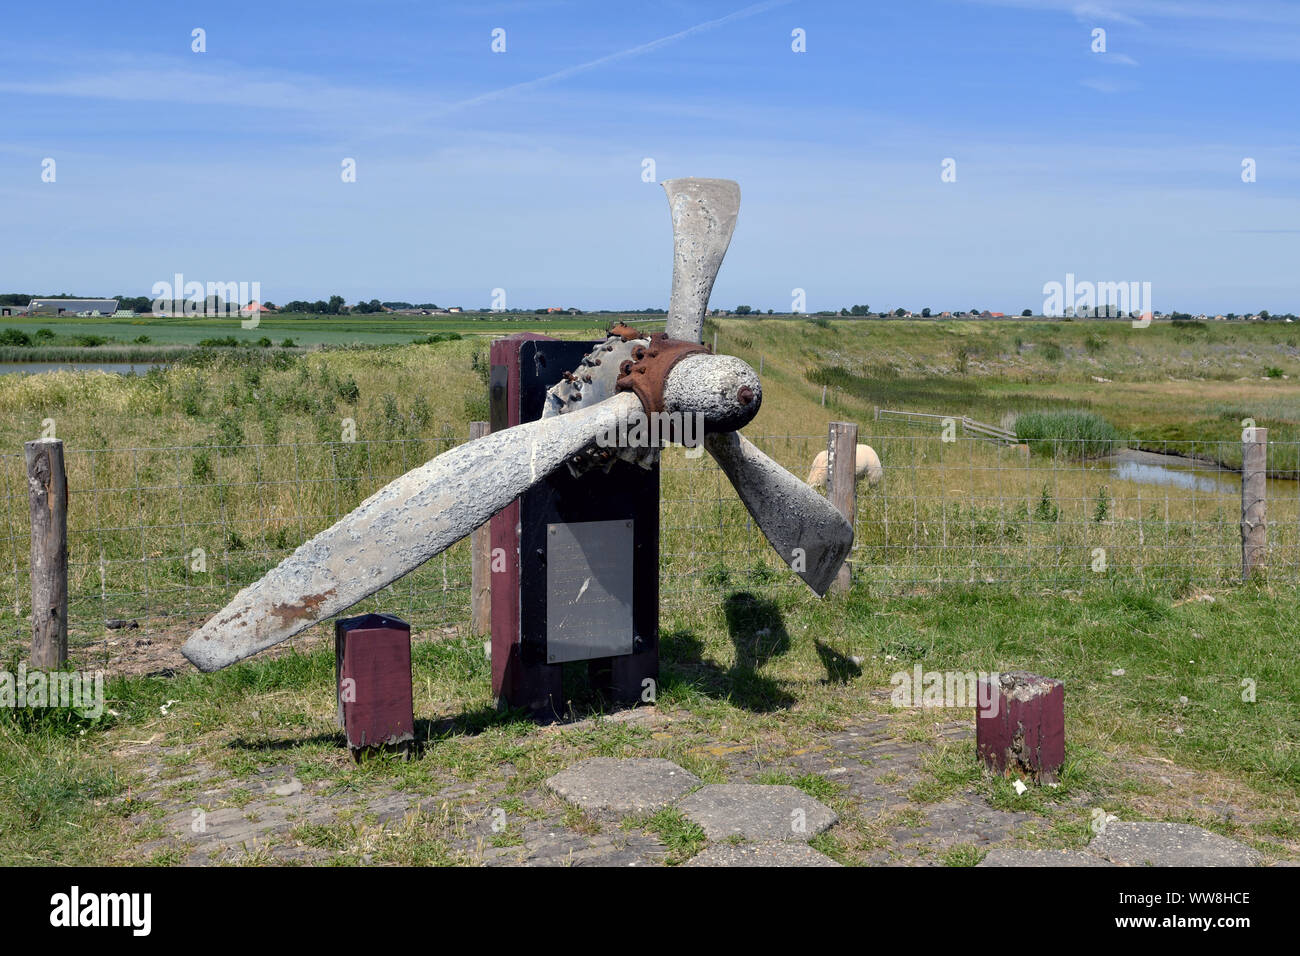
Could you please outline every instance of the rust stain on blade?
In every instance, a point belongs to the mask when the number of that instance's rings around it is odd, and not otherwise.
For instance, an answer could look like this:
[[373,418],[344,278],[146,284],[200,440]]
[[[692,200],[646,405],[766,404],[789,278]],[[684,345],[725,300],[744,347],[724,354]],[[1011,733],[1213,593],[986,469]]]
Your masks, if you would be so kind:
[[317,594],[304,596],[300,601],[287,603],[277,603],[272,606],[271,614],[277,618],[283,626],[295,624],[305,619],[315,619],[322,604],[336,593],[336,589],[332,588],[324,592]]

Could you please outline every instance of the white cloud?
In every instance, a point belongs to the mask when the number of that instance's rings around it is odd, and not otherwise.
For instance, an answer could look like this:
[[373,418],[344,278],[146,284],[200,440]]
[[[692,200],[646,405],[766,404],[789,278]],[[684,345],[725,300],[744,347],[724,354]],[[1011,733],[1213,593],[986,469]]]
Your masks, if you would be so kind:
[[380,108],[412,110],[417,103],[427,106],[427,100],[410,96],[334,85],[313,77],[279,73],[250,71],[245,67],[228,64],[217,70],[199,70],[165,65],[152,68],[124,66],[117,69],[30,80],[0,80],[0,91],[25,95],[102,99],[129,102],[164,102],[337,114],[358,114]]

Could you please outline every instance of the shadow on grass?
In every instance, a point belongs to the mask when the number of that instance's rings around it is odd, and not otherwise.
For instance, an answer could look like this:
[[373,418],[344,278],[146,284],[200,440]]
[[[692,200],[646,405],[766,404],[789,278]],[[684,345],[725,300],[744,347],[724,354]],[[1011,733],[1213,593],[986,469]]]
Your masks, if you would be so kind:
[[[678,631],[661,637],[661,672],[663,681],[683,683],[710,697],[731,702],[752,712],[765,713],[788,709],[797,701],[775,680],[759,672],[771,660],[786,653],[792,643],[777,603],[743,590],[727,595],[723,606],[729,634],[735,649],[735,662],[729,668],[704,659],[704,642],[689,631]],[[458,714],[439,718],[418,718],[414,725],[414,739],[407,748],[411,757],[420,757],[430,744],[452,737],[471,737],[514,723],[535,724],[524,709],[501,710],[487,705]],[[566,676],[564,710],[553,715],[556,724],[568,724],[626,709],[608,700],[605,695],[575,674]],[[256,752],[278,752],[312,745],[347,746],[342,730],[306,736],[256,740],[237,738],[226,745],[232,749]],[[818,645],[831,680],[846,681],[859,672],[850,660]]]
[[344,746],[346,742],[341,731],[336,733],[320,733],[309,736],[254,740],[238,737],[234,738],[225,745],[227,749],[261,752],[272,752],[290,750],[317,744],[324,745]]
[[787,709],[795,703],[795,698],[784,690],[777,681],[758,672],[770,660],[783,654],[789,649],[790,639],[777,603],[744,591],[730,593],[723,604],[730,639],[735,647],[735,662],[729,669],[704,658],[704,642],[691,631],[679,630],[661,637],[661,667],[668,680],[682,683],[711,698],[728,700],[738,706],[756,713],[764,713]]
[[815,644],[816,651],[822,664],[827,670],[827,683],[845,684],[862,675],[861,667],[852,658],[842,654],[818,640]]
[[[530,723],[520,710],[500,711],[493,707],[485,706],[455,716],[431,719],[418,717],[414,722],[414,739],[403,746],[374,748],[378,750],[404,749],[413,757],[420,757],[429,744],[451,737],[474,737],[492,728],[518,722]],[[278,752],[316,745],[326,745],[342,749],[347,747],[347,740],[342,729],[331,733],[319,733],[306,736],[254,740],[238,737],[225,744],[228,749],[258,752]]]

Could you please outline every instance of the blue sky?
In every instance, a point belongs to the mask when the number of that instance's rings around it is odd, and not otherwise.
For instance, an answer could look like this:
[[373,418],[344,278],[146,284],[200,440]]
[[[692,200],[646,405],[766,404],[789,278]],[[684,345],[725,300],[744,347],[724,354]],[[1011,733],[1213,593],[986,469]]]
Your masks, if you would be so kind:
[[[1184,0],[896,0],[892,2],[512,2],[110,3],[96,1],[8,5],[0,93],[0,291],[143,294],[178,271],[191,281],[260,281],[265,298],[372,297],[483,307],[499,286],[511,307],[666,308],[670,278],[670,224],[662,188],[642,181],[642,160],[653,158],[658,179],[710,175],[738,180],[745,198],[712,305],[790,309],[791,289],[804,288],[810,311],[868,302],[873,308],[1038,310],[1047,281],[1151,281],[1155,309],[1300,311],[1300,2]],[[191,52],[193,28],[206,30],[206,53]],[[1242,183],[1241,162],[1255,159],[1258,181]],[[357,182],[341,182],[341,163],[355,158]],[[1106,30],[1106,53],[1092,53],[1093,29]],[[941,182],[943,159],[956,160],[956,182]],[[491,52],[493,29],[505,29],[506,52]],[[56,182],[41,182],[43,159],[55,159]],[[807,52],[792,52],[792,30],[805,30]]]

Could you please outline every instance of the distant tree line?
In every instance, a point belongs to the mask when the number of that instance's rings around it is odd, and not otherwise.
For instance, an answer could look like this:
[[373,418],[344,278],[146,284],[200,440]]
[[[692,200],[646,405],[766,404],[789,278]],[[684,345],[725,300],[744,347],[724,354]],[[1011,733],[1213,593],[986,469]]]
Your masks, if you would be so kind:
[[113,297],[119,301],[119,309],[125,310],[129,309],[137,313],[149,313],[152,309],[152,299],[145,296],[140,296],[134,297],[118,295]]
[[[342,295],[332,295],[326,300],[292,300],[278,310],[284,313],[305,313],[327,315],[383,313],[388,310],[416,309],[433,311],[442,308],[434,303],[412,303],[404,301],[384,301],[374,298],[348,306]],[[909,310],[900,307],[890,311],[872,311],[868,304],[854,304],[835,311],[831,310],[815,313],[822,316],[890,318],[907,316]],[[88,297],[66,293],[39,295],[20,293],[0,293],[0,307],[26,307],[34,298],[55,299],[75,299]],[[120,309],[146,314],[152,311],[153,300],[147,296],[116,295]],[[661,308],[582,310],[569,308],[561,311],[596,315],[617,314],[665,315],[667,310]],[[1257,313],[1223,313],[1227,320],[1240,320],[1257,314],[1262,320],[1285,320],[1300,321],[1300,316],[1290,312],[1277,314],[1262,310]],[[1117,315],[1119,311],[1110,306],[1091,310],[1080,309],[1077,317]],[[738,305],[732,313],[739,316],[763,316],[764,310],[747,305]],[[1198,316],[1182,311],[1156,314],[1181,322],[1195,320]],[[548,308],[527,309],[513,308],[505,311],[512,314],[548,314]],[[205,302],[210,311],[224,311],[225,304],[213,296]],[[978,307],[967,311],[953,311],[952,317],[979,316],[983,313]],[[934,317],[932,310],[927,307],[915,313],[924,318]],[[1036,312],[1025,308],[1019,315],[1031,318]],[[276,308],[275,304],[265,300],[262,305],[268,308]],[[773,316],[775,310],[767,309],[765,314]],[[236,307],[247,303],[231,303]]]

